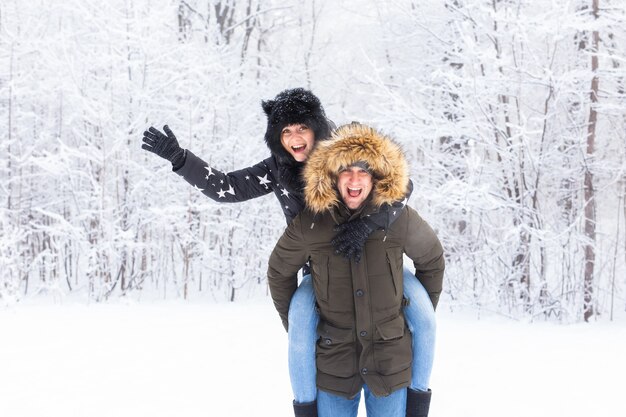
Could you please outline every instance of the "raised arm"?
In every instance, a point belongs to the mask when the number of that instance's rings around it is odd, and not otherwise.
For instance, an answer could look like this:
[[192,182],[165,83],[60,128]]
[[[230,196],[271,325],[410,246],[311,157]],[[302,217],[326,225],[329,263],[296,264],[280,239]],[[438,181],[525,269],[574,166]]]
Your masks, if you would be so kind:
[[271,157],[251,167],[226,173],[217,170],[187,149],[184,165],[174,171],[208,197],[218,202],[241,202],[265,195],[272,192],[275,181],[268,165]]
[[215,169],[191,152],[180,147],[176,138],[168,127],[164,126],[165,135],[152,126],[144,134],[142,148],[158,155],[172,163],[173,170],[193,186],[210,198],[218,202],[240,202],[262,196],[272,192],[273,180],[273,174],[268,165],[271,161],[271,157],[251,167],[227,173]]

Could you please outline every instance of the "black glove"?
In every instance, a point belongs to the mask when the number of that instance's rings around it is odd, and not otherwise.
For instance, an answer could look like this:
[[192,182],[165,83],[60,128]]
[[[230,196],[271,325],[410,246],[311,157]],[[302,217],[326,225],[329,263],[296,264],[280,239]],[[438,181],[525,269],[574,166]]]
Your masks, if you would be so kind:
[[144,131],[143,142],[142,149],[152,152],[161,157],[171,162],[174,168],[182,166],[184,162],[185,156],[184,150],[180,147],[178,141],[172,132],[166,124],[163,129],[167,136],[166,136],[154,127],[150,127],[148,131]]
[[377,228],[373,222],[360,218],[336,226],[334,229],[338,233],[331,242],[335,249],[335,253],[340,254],[349,259],[353,258],[356,262],[360,261],[365,242],[369,236]]

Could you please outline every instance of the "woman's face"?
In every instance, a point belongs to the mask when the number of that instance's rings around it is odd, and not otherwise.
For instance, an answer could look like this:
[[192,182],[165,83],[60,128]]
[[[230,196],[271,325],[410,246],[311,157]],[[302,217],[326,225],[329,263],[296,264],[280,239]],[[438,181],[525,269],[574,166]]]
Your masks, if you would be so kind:
[[304,162],[313,148],[315,140],[313,130],[304,124],[293,124],[284,127],[281,133],[281,142],[283,146],[293,157],[297,162]]

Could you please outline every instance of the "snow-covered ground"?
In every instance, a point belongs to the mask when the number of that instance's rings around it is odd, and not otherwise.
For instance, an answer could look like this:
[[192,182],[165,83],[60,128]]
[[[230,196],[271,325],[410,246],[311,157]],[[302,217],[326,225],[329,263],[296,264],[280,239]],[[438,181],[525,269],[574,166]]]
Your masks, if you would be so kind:
[[[245,303],[200,305],[190,303],[22,305],[0,309],[0,417],[78,416],[82,417],[249,416],[292,416],[290,388],[286,366],[286,337],[270,299]],[[447,313],[442,308],[439,315],[437,358],[432,382],[433,393],[431,417],[591,417],[624,417],[626,412],[623,380],[626,374],[626,326],[624,322],[565,325],[545,323],[526,324],[498,318],[477,319],[468,315]]]

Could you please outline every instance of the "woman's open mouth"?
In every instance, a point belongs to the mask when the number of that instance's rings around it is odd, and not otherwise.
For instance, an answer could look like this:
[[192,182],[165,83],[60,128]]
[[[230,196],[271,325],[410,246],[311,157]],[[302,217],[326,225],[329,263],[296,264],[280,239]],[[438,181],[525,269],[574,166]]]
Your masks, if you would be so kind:
[[306,144],[301,144],[303,145],[291,146],[291,148],[296,154],[299,153],[303,153],[307,146]]

